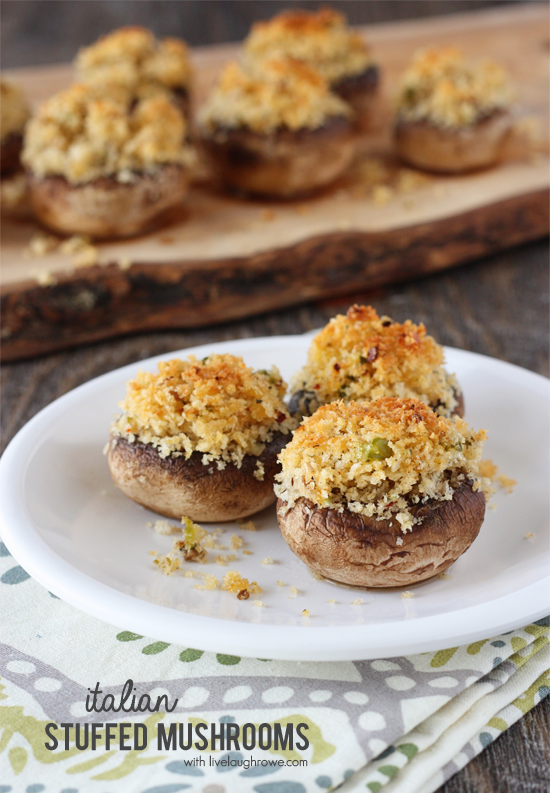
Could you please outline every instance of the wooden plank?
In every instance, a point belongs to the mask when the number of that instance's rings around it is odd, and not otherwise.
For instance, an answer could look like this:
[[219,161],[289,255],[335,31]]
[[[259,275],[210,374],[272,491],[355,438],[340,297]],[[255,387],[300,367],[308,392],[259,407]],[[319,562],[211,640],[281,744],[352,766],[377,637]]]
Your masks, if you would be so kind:
[[[6,361],[128,332],[169,327],[193,327],[422,275],[548,234],[548,155],[544,151],[535,158],[514,159],[485,172],[457,177],[432,177],[406,194],[396,193],[385,206],[374,204],[356,171],[323,194],[305,201],[281,203],[240,199],[214,191],[207,182],[194,185],[186,211],[170,227],[136,240],[98,245],[100,266],[73,270],[71,258],[55,252],[41,260],[25,258],[24,252],[37,227],[30,223],[4,223],[2,239],[2,355]],[[366,144],[365,153],[381,158],[390,170],[399,168],[391,159],[391,144],[387,130],[389,101],[397,79],[416,48],[434,43],[459,45],[469,57],[490,56],[507,66],[518,88],[518,112],[537,117],[545,140],[548,128],[548,7],[529,5],[443,18],[372,26],[367,35],[384,72],[385,102],[381,104],[380,129]],[[19,70],[14,75],[35,103],[70,82],[69,66]],[[235,44],[196,50],[197,94],[199,103],[224,62],[236,54]],[[44,288],[35,282],[40,270],[52,273],[55,284]],[[123,271],[115,263],[129,259],[133,266]]]

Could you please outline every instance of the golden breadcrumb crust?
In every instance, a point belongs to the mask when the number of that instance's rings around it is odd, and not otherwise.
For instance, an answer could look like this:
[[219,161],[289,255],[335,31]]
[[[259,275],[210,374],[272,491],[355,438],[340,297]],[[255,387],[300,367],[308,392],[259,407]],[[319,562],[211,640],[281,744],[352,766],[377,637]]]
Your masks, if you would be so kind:
[[362,401],[387,396],[416,398],[437,408],[438,412],[449,415],[457,404],[455,396],[460,390],[455,380],[443,369],[444,351],[426,332],[424,324],[417,325],[409,321],[398,323],[385,316],[379,317],[374,308],[354,305],[345,314],[334,317],[313,340],[310,347],[306,366],[292,377],[291,392],[302,389],[314,392],[318,401],[322,404],[338,399]]
[[279,59],[290,58],[302,61],[315,68],[330,84],[364,72],[372,63],[371,55],[365,42],[361,36],[348,28],[345,17],[331,9],[325,8],[316,12],[298,11],[286,11],[265,22],[258,22],[253,25],[251,32],[244,43],[245,62],[249,63],[254,61],[275,58]]
[[186,144],[187,128],[184,116],[166,97],[158,96],[132,104],[116,99],[109,100],[99,97],[93,87],[75,84],[69,89],[55,95],[40,107],[36,115],[29,123],[26,131],[23,158],[25,164],[36,176],[62,175],[71,183],[87,182],[102,176],[116,175],[120,181],[132,181],[133,173],[152,169],[165,164],[188,164],[191,158],[190,149]]
[[228,64],[220,76],[218,84],[199,114],[199,122],[206,133],[221,128],[246,128],[260,134],[268,134],[279,129],[299,130],[304,128],[313,129],[321,127],[331,118],[349,116],[350,110],[346,103],[331,92],[326,82],[318,73],[299,61],[285,60],[270,60],[256,64],[251,70],[246,70],[235,62]]
[[22,133],[25,125],[30,115],[30,111],[24,95],[21,89],[17,86],[4,80],[0,80],[0,137],[3,142],[9,135]]
[[402,75],[398,95],[398,118],[407,121],[418,121],[425,120],[442,127],[459,127],[472,124],[497,110],[504,110],[510,105],[512,94],[505,71],[498,65],[491,61],[474,64],[467,63],[460,51],[450,48],[421,50],[417,53],[410,68]]
[[209,355],[201,362],[191,355],[186,361],[175,359],[158,363],[158,373],[141,372],[127,384],[127,396],[119,405],[125,412],[113,425],[112,432],[125,438],[130,442],[137,440],[155,447],[161,457],[186,455],[187,459],[195,451],[202,452],[204,464],[215,459],[220,469],[230,462],[240,465],[245,454],[259,456],[275,433],[287,434],[296,427],[296,422],[290,415],[282,399],[287,387],[276,368],[266,371],[252,371],[239,356],[225,355]]
[[301,423],[290,443],[278,454],[283,470],[276,477],[276,494],[291,508],[299,498],[305,498],[322,507],[329,507],[340,511],[347,510],[378,518],[396,518],[404,531],[410,530],[416,521],[409,508],[428,499],[451,500],[454,486],[466,480],[472,480],[474,488],[490,493],[489,480],[479,477],[478,466],[486,433],[482,431],[474,432],[465,421],[457,417],[450,419],[438,416],[421,401],[409,399],[381,398],[367,404],[337,402],[323,406]]
[[75,60],[76,75],[79,82],[101,86],[117,85],[126,88],[134,97],[147,98],[163,91],[172,91],[179,88],[188,89],[191,77],[191,66],[187,46],[182,40],[173,38],[158,39],[147,29],[138,26],[121,28],[101,38],[94,44],[80,50]]

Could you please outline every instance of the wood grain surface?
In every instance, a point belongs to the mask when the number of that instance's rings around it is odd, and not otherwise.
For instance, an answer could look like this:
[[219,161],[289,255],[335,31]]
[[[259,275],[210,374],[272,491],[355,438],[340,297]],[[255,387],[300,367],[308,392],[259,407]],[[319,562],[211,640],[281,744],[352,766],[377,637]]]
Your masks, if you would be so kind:
[[[347,178],[308,201],[280,203],[239,199],[217,191],[208,180],[193,187],[184,216],[169,227],[139,240],[98,244],[99,265],[75,269],[71,257],[56,250],[39,260],[24,255],[36,227],[31,223],[4,223],[2,242],[2,359],[12,360],[138,330],[196,326],[236,318],[360,288],[365,289],[446,268],[548,234],[548,196],[547,153],[540,151],[537,157],[516,157],[491,170],[455,177],[427,177],[402,195],[397,188],[383,207],[374,202],[362,177],[361,159]],[[539,118],[541,149],[546,147],[548,123],[547,51],[542,26],[549,20],[547,7],[527,5],[422,22],[405,22],[369,28],[368,38],[383,69],[386,100],[414,51],[433,42],[459,45],[468,56],[492,56],[508,68],[519,91],[518,113]],[[39,101],[70,81],[70,67],[54,67],[41,70],[22,70],[16,77],[33,101]],[[365,142],[362,157],[376,158],[397,181],[402,172],[391,156],[388,101],[381,99],[377,133]],[[234,44],[196,50],[197,97],[200,103],[224,63],[236,54]],[[45,275],[49,285],[39,285]]]

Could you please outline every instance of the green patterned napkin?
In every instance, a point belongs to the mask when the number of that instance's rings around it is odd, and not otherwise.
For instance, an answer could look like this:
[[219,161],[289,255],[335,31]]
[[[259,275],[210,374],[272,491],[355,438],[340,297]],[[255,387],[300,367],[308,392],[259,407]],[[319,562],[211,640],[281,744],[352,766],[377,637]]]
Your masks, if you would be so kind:
[[[550,650],[548,642],[549,618],[507,634],[462,647],[387,660],[307,663],[247,659],[171,645],[114,628],[82,613],[58,599],[30,578],[1,544],[0,578],[3,602],[0,768],[0,793],[89,793],[174,793],[185,790],[191,793],[317,793],[327,790],[403,793],[431,793],[550,692]],[[104,695],[113,694],[118,702],[125,682],[131,677],[138,692],[179,702],[173,713],[124,714],[124,721],[146,723],[149,742],[143,751],[106,748],[103,737],[95,751],[75,748],[75,728],[68,729],[69,745],[48,751],[45,725],[122,721],[117,714],[86,713],[85,703],[88,690],[99,681]],[[158,724],[191,723],[224,724],[306,724],[309,747],[301,752],[296,748],[212,751],[157,749]]]

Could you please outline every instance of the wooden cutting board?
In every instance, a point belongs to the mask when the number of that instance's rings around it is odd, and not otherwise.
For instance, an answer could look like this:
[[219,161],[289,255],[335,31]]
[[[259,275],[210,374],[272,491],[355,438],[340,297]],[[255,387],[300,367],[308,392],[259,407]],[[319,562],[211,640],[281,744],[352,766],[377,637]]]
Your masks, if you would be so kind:
[[[371,26],[365,33],[384,75],[377,131],[364,143],[363,151],[348,177],[316,197],[285,203],[242,199],[221,192],[205,178],[193,186],[187,204],[170,225],[134,241],[97,244],[98,264],[75,268],[74,257],[55,250],[40,258],[29,255],[29,241],[41,231],[33,222],[4,221],[2,232],[2,359],[13,360],[130,332],[204,325],[428,274],[548,234],[548,53],[548,5],[533,4],[424,20]],[[518,115],[537,120],[537,153],[514,149],[505,163],[489,170],[460,177],[425,176],[405,169],[392,159],[389,129],[391,99],[398,77],[419,47],[453,44],[471,58],[492,57],[508,69],[517,88]],[[19,82],[34,105],[71,83],[71,67],[62,66],[15,70],[9,77]],[[197,102],[201,101],[224,63],[238,53],[238,44],[196,49]]]

